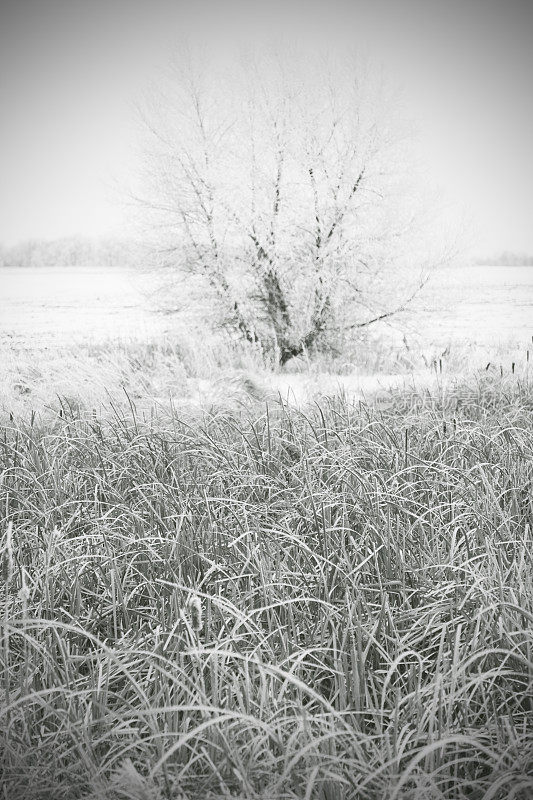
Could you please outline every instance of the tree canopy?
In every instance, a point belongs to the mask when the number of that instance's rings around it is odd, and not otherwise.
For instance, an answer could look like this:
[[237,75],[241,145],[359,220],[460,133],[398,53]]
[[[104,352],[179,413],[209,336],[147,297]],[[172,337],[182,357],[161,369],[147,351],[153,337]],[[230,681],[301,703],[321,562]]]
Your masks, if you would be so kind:
[[402,311],[420,286],[420,269],[429,259],[423,234],[424,211],[411,189],[407,153],[408,133],[401,125],[394,97],[380,71],[345,53],[334,57],[317,52],[292,52],[290,58],[274,52],[223,57],[187,53],[178,59],[143,109],[144,139],[142,213],[160,263],[182,276],[181,291],[185,297],[189,287],[201,285],[204,299],[209,297],[219,323],[230,327],[244,337],[274,352],[280,364],[306,351],[330,346],[357,330]]

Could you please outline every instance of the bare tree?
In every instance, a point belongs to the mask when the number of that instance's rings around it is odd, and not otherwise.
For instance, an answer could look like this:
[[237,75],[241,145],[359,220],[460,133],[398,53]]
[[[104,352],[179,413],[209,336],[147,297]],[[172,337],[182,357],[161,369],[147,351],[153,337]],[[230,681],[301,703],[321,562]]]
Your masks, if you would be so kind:
[[406,269],[422,261],[417,250],[421,216],[411,197],[403,191],[408,173],[403,162],[405,139],[393,114],[394,103],[381,74],[365,68],[354,59],[292,53],[290,58],[272,54],[228,60],[193,58],[190,54],[174,67],[169,79],[142,111],[145,130],[143,212],[152,232],[160,263],[200,280],[219,310],[219,320],[237,331],[246,339],[275,351],[280,365],[305,351],[316,350],[403,310],[419,288],[418,271],[414,285],[405,279]]

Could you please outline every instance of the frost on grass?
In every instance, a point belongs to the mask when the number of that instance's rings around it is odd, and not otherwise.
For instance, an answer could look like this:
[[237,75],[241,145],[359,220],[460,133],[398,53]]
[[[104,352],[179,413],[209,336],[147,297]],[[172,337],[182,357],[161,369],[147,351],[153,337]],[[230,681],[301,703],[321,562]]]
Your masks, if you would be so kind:
[[0,722],[4,794],[23,800],[53,798],[279,798],[408,799],[529,798],[533,791],[533,663],[532,507],[533,401],[525,376],[510,381],[486,374],[482,381],[454,388],[453,403],[446,393],[394,392],[385,408],[334,396],[300,410],[281,403],[243,405],[184,421],[177,412],[140,418],[129,409],[105,415],[15,416],[4,425],[0,439],[2,524],[0,540],[3,573]]

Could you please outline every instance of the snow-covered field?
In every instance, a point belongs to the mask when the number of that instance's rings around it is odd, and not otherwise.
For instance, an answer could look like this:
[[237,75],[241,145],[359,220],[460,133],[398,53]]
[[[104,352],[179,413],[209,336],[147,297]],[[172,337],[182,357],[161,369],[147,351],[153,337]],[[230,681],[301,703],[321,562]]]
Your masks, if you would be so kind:
[[[172,331],[177,322],[176,317],[154,313],[153,288],[150,277],[126,269],[84,268],[59,268],[0,268],[0,341],[90,340],[103,341],[109,338],[147,338]],[[533,331],[533,267],[468,266],[442,269],[434,274],[415,310],[398,324],[381,328],[380,335],[397,337],[399,327],[406,330],[408,339],[416,336],[427,345],[437,348],[463,342],[481,345],[506,343],[512,340],[525,347],[530,342]]]
[[150,311],[150,281],[130,269],[112,268],[59,267],[22,268],[0,267],[0,342],[10,338],[17,342],[28,340],[90,340],[99,341],[114,337],[120,338],[149,336],[157,333],[164,327],[164,321]]
[[525,266],[467,266],[460,268],[444,268],[435,272],[425,291],[424,300],[427,309],[416,315],[420,330],[428,342],[442,343],[467,342],[474,344],[503,344],[513,340],[524,345],[531,342],[533,331],[533,268]]

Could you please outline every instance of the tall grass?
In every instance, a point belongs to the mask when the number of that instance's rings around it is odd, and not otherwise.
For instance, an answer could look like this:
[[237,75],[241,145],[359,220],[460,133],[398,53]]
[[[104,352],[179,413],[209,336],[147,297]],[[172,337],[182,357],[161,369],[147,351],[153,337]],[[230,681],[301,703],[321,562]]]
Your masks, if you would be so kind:
[[533,796],[533,568],[532,515],[533,398],[526,382],[486,378],[483,384],[466,386],[459,401],[443,394],[399,396],[383,411],[335,397],[300,412],[281,403],[257,404],[183,421],[176,409],[139,419],[134,409],[91,414],[64,403],[60,416],[16,415],[3,428],[0,443],[3,593],[0,683],[4,697],[0,721],[4,798],[19,800],[241,798],[346,800],[521,799]]

